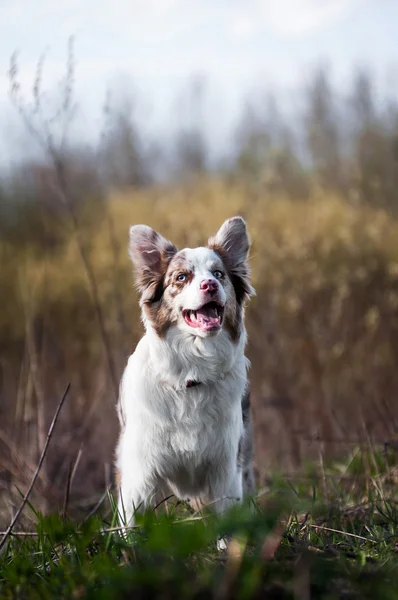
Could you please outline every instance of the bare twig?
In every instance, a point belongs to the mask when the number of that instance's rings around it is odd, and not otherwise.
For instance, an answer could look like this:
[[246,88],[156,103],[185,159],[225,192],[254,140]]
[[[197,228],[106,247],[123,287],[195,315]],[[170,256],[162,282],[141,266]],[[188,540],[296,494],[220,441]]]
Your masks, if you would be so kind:
[[[126,526],[119,526],[110,528],[102,529],[98,532],[102,534],[108,533],[123,532],[130,530],[142,529],[142,525],[138,525],[134,525]],[[208,517],[205,515],[201,516],[196,516],[188,517],[184,519],[178,520],[175,521],[175,525],[183,524],[184,523],[198,521],[203,521]]]
[[225,497],[220,498],[203,505],[201,508],[197,509],[193,514],[194,517],[198,515],[208,508],[224,500],[232,500],[236,501],[238,499],[234,497],[225,496]]
[[355,539],[359,539],[367,542],[378,543],[378,541],[371,538],[367,538],[359,535],[336,529],[331,528],[321,525],[311,524],[306,525],[315,529],[320,529],[322,530],[340,534],[355,538]]
[[[54,168],[55,178],[53,189],[59,200],[68,213],[72,224],[79,252],[91,295],[101,338],[103,345],[110,379],[113,389],[115,400],[118,396],[119,386],[116,366],[112,351],[110,338],[105,323],[105,319],[100,301],[100,295],[97,282],[83,238],[77,212],[75,208],[68,180],[63,152],[67,127],[73,115],[72,104],[74,68],[73,39],[71,37],[68,47],[68,57],[64,96],[61,113],[64,118],[64,130],[59,148],[55,143],[49,121],[41,119],[37,125],[32,118],[37,114],[41,117],[41,86],[43,59],[39,60],[33,94],[34,103],[33,114],[31,107],[24,102],[18,77],[18,62],[16,52],[12,55],[8,74],[11,87],[10,91],[11,99],[32,137],[41,147],[50,160]],[[54,120],[58,119],[60,115],[55,113]]]
[[[135,524],[128,526],[120,526],[108,528],[100,529],[98,531],[99,534],[104,534],[122,532],[133,530],[141,529],[143,526]],[[6,532],[0,532],[0,535],[7,536],[7,539],[9,536],[22,537],[38,537],[40,533],[36,532],[15,532],[9,531],[9,527]],[[175,521],[176,526],[177,525],[189,522],[200,521],[205,520],[207,516],[203,516],[199,517],[187,517],[187,518]],[[1,543],[2,545],[5,538],[4,538]],[[44,535],[48,535],[45,532]],[[0,547],[1,550],[1,544]]]
[[174,494],[170,494],[172,495],[167,496],[157,503],[153,509],[153,511],[156,511],[162,504],[166,502],[171,498],[175,495]]
[[4,546],[24,508],[28,500],[40,471],[52,436],[55,425],[70,388],[69,382],[56,410],[49,429],[48,431],[47,438],[42,451],[37,467],[27,491],[14,517],[11,522],[0,543],[0,552]]
[[77,471],[77,469],[81,459],[83,449],[84,448],[80,447],[77,457],[74,464],[71,476],[71,486],[73,482]]
[[[381,540],[379,540],[369,537],[369,538],[341,530],[331,528],[321,525],[307,523],[306,526],[347,536],[375,544],[383,543],[387,540],[397,538],[398,534],[393,534]],[[143,526],[135,524],[136,525],[124,526],[120,526],[101,529],[97,530],[100,535],[104,534],[122,532],[133,530],[141,529]],[[5,532],[0,532],[0,535],[6,536],[23,537],[39,537],[39,532],[27,532],[23,531],[17,532],[9,532],[8,530]],[[175,521],[175,525],[183,524],[185,523],[205,520],[207,516],[187,517],[187,518]],[[275,542],[279,541],[279,537],[275,537]],[[273,535],[276,532],[272,532]],[[44,535],[48,535],[45,532]]]
[[66,518],[70,495],[70,492],[72,485],[82,453],[82,448],[80,447],[76,458],[74,463],[71,461],[68,468],[67,482],[66,485],[64,500],[63,513],[62,511],[63,518]]
[[64,519],[66,518],[69,501],[71,484],[71,479],[73,467],[73,464],[71,460],[69,463],[67,476],[67,480],[65,490],[63,508],[62,512],[62,516]]

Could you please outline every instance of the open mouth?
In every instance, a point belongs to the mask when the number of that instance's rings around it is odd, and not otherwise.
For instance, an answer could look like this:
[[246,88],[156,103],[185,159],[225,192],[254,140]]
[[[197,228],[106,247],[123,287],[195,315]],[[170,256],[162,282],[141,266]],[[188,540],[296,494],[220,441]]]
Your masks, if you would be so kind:
[[212,301],[205,304],[200,308],[196,310],[183,310],[183,318],[188,325],[194,328],[198,328],[203,331],[216,331],[221,327],[224,309],[219,303]]

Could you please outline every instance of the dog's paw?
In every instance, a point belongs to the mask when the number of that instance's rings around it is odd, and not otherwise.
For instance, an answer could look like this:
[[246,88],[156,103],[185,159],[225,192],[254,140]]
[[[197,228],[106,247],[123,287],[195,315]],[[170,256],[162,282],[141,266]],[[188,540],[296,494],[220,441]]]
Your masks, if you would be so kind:
[[226,552],[228,548],[228,543],[229,545],[230,538],[226,536],[222,536],[224,537],[219,537],[217,540],[217,550],[220,552]]

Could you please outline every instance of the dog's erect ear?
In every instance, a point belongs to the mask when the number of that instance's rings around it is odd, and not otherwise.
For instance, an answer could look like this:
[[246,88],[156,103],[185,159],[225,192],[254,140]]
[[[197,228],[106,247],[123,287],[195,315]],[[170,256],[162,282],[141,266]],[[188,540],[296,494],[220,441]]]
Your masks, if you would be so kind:
[[237,216],[226,220],[215,235],[208,240],[208,246],[220,255],[230,274],[239,303],[254,294],[254,290],[250,283],[249,270],[247,264],[248,255],[250,247],[250,239],[247,230],[245,220],[241,217]]
[[238,265],[246,262],[250,246],[250,240],[247,232],[245,220],[241,217],[234,217],[225,221],[215,236],[209,239],[209,246],[222,248],[229,258],[230,264]]
[[130,257],[135,267],[137,279],[137,285],[142,295],[141,301],[145,303],[155,301],[160,298],[162,291],[162,286],[163,278],[170,260],[177,251],[174,245],[150,227],[145,225],[136,225],[130,227],[130,238],[129,251]]

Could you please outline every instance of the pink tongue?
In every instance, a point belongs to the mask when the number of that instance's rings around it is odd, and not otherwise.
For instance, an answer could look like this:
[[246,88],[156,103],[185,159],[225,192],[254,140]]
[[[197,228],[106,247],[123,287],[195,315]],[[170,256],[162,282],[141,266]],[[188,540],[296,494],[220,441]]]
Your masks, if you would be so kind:
[[216,309],[213,307],[206,307],[206,306],[199,309],[196,311],[197,319],[200,321],[207,323],[213,323],[217,324],[219,321],[219,317],[218,317]]

